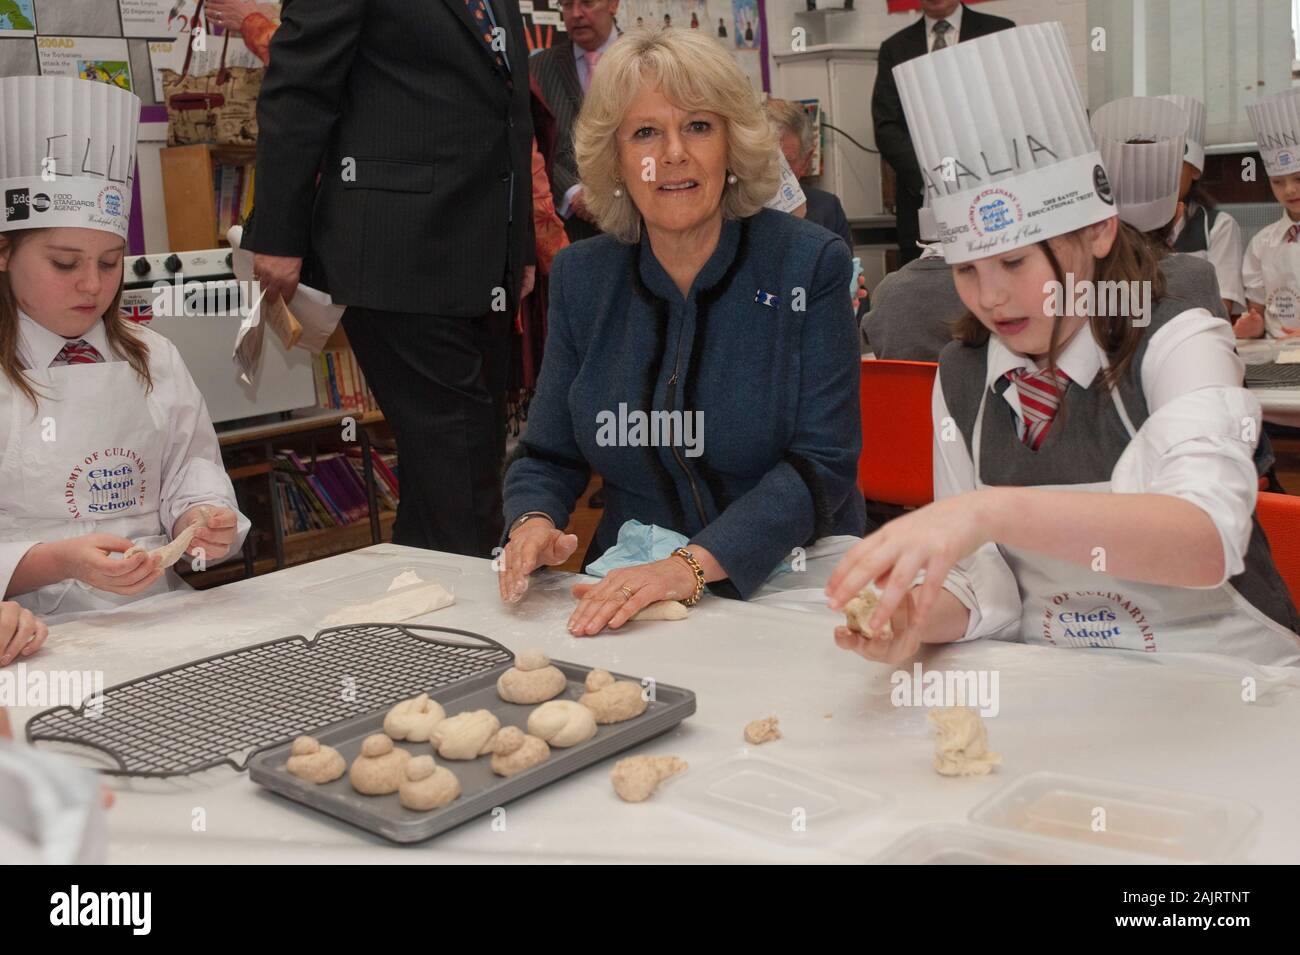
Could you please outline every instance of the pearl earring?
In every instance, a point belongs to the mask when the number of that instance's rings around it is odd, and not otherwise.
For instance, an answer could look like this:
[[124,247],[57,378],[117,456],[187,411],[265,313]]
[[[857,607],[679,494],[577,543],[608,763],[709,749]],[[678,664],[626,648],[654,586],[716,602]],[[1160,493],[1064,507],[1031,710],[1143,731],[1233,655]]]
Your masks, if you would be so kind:
[[616,187],[613,191],[613,196],[620,199],[623,195],[623,191],[621,187]]
[[738,181],[737,177],[734,173],[727,176],[727,182],[731,185],[735,185]]

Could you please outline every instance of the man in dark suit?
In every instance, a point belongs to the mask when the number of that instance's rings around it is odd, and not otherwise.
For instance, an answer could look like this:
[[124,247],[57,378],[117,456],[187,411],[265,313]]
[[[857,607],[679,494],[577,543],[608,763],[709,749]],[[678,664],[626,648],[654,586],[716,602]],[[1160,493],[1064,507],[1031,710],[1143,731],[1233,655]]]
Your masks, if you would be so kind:
[[615,21],[620,0],[559,0],[559,6],[566,28],[566,37],[530,59],[529,67],[544,104],[554,118],[556,134],[554,148],[548,159],[548,171],[557,212],[564,218],[566,231],[573,242],[599,233],[584,203],[573,147],[573,131],[595,64],[621,33]]
[[900,266],[918,257],[920,252],[916,244],[919,238],[918,213],[922,203],[923,182],[892,71],[898,64],[941,48],[1015,26],[1012,20],[981,13],[954,0],[919,0],[924,17],[885,40],[880,49],[877,72],[872,98],[872,114],[877,147],[895,172],[896,183],[895,194]]
[[342,322],[358,361],[396,437],[400,459],[401,492],[394,542],[487,557],[502,533],[501,486],[511,319],[532,278],[531,123],[524,29],[517,0],[315,0],[286,4],[259,99],[256,210],[243,242],[255,254],[255,274],[268,295],[290,299],[300,279],[329,291],[347,309]]

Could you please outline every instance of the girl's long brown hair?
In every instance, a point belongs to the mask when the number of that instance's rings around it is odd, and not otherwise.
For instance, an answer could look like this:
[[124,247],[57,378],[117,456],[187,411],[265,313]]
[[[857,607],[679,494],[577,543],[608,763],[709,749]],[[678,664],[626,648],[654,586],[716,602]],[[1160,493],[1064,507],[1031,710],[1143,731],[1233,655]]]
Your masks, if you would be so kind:
[[[40,396],[22,366],[18,354],[19,325],[18,308],[12,288],[8,271],[0,271],[0,368],[8,382],[31,402],[35,414]],[[118,290],[102,318],[110,347],[117,357],[128,362],[143,384],[147,393],[152,390],[153,384],[148,365],[149,346],[129,328],[119,309],[122,290],[121,279]],[[22,243],[41,230],[31,229],[0,233],[0,249],[7,248],[10,254],[9,263],[12,268],[13,255]]]
[[[1165,281],[1159,267],[1157,254],[1143,235],[1121,222],[1114,242],[1107,255],[1094,261],[1093,282],[1150,282],[1151,295],[1148,307],[1152,309],[1166,293]],[[1145,329],[1134,323],[1133,316],[1094,315],[1088,319],[1091,333],[1107,355],[1109,366],[1103,377],[1105,386],[1112,389],[1128,370]],[[992,333],[969,311],[954,323],[953,337],[967,346],[978,347],[986,343]],[[1038,245],[1047,257],[1058,284],[1072,296],[1074,290],[1066,286],[1066,275],[1056,254],[1047,241],[1039,241]],[[1057,315],[1047,355],[1047,367],[1054,372],[1061,345],[1059,338],[1062,316]],[[1083,247],[1082,229],[1064,236]]]

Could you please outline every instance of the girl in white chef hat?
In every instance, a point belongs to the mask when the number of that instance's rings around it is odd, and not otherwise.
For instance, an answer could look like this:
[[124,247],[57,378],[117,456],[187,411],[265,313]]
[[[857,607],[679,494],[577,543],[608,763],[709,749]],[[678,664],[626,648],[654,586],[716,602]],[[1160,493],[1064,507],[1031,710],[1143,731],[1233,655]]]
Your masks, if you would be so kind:
[[[105,608],[181,585],[150,553],[119,556],[137,543],[148,549],[197,525],[188,551],[215,562],[238,547],[249,526],[238,510],[205,404],[174,346],[152,330],[126,322],[119,312],[140,100],[107,84],[60,77],[0,78],[0,181],[0,409],[0,580],[3,596],[38,614]],[[0,666],[24,651],[0,640]]]
[[1060,23],[1044,23],[1003,31],[900,64],[894,72],[958,291],[970,311],[941,355],[933,399],[935,502],[887,524],[846,553],[826,589],[836,610],[872,582],[883,590],[863,632],[838,627],[836,643],[871,659],[898,663],[923,644],[993,637],[1061,647],[1230,653],[1264,663],[1300,662],[1300,622],[1253,514],[1258,481],[1252,459],[1260,428],[1259,404],[1244,387],[1231,327],[1205,310],[1168,296],[1151,248],[1117,220],[1113,195],[1085,115]]

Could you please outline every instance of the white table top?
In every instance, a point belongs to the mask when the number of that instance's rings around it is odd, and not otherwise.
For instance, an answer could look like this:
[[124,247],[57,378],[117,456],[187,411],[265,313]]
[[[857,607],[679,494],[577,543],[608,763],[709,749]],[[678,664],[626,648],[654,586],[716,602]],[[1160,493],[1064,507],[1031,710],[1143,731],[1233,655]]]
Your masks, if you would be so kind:
[[[1245,800],[1264,811],[1259,837],[1247,859],[1260,862],[1300,862],[1300,819],[1295,810],[1300,774],[1295,745],[1300,718],[1300,671],[1258,667],[1221,657],[1054,649],[984,641],[928,652],[920,658],[925,668],[986,669],[999,674],[1000,712],[987,720],[991,747],[1003,755],[1003,765],[989,778],[943,778],[932,770],[933,734],[924,709],[891,706],[891,667],[869,663],[835,648],[830,632],[839,616],[809,601],[804,610],[707,598],[686,621],[635,624],[620,634],[580,639],[567,634],[569,574],[540,576],[520,606],[503,607],[488,562],[384,544],[212,590],[163,595],[110,614],[84,616],[56,624],[45,649],[26,664],[31,669],[103,669],[107,686],[197,658],[290,634],[307,633],[338,603],[302,590],[319,582],[416,561],[441,565],[440,580],[455,591],[457,604],[415,621],[482,632],[513,649],[542,646],[553,658],[645,676],[694,690],[699,711],[675,731],[643,745],[639,752],[681,756],[692,767],[643,804],[623,804],[611,790],[608,761],[508,805],[504,832],[487,815],[426,843],[400,847],[263,791],[241,774],[225,770],[181,781],[114,781],[118,804],[108,813],[109,862],[266,862],[725,861],[832,861],[870,858],[906,832],[927,822],[962,823],[972,807],[1025,773],[1048,770]],[[745,751],[742,726],[769,713],[779,716],[784,737],[750,752],[884,796],[883,810],[851,814],[833,840],[824,829],[769,838],[695,814],[685,798],[691,776]],[[792,576],[790,600],[812,600],[835,559],[810,560],[806,574]],[[1242,703],[1242,679],[1258,680],[1259,702]],[[14,710],[15,732],[36,710]],[[192,829],[197,809],[203,809],[206,830]]]

